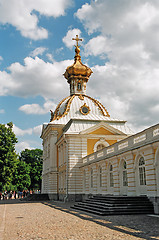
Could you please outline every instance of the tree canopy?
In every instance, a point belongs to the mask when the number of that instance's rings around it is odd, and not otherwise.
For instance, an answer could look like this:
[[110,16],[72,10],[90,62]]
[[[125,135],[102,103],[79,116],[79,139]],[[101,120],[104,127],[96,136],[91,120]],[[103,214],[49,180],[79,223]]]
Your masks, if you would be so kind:
[[43,151],[40,149],[36,149],[28,150],[30,149],[26,149],[20,153],[20,155],[19,159],[24,162],[29,166],[30,171],[30,175],[31,183],[29,188],[32,189],[41,189],[41,185],[42,165],[43,161],[42,160],[42,155]]
[[16,168],[17,162],[17,155],[15,151],[15,144],[17,143],[17,139],[13,131],[12,130],[13,126],[12,122],[11,122],[6,125],[4,124],[0,124],[0,189],[3,190],[1,189],[5,186],[9,186],[12,182],[13,178],[13,174]]
[[20,155],[17,154],[15,150],[15,144],[18,142],[14,132],[13,131],[13,123],[11,122],[6,125],[4,124],[0,124],[0,191],[5,190],[12,190],[35,189],[41,189],[42,162],[42,155],[43,151],[40,149],[34,149],[32,150],[26,149],[20,153]]

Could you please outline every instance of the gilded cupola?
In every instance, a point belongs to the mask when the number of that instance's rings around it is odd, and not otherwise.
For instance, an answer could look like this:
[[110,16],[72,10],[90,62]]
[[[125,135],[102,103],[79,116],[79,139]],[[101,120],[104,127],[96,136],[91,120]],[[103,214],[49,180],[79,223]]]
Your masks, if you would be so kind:
[[75,54],[74,61],[73,65],[72,65],[68,67],[67,68],[64,74],[65,77],[70,85],[70,95],[76,94],[85,95],[86,93],[86,84],[92,72],[92,70],[81,62],[80,50],[80,46],[78,44],[79,41],[82,41],[82,39],[78,38],[78,35],[75,36],[77,37],[72,39],[72,40],[76,40],[77,44],[75,46]]

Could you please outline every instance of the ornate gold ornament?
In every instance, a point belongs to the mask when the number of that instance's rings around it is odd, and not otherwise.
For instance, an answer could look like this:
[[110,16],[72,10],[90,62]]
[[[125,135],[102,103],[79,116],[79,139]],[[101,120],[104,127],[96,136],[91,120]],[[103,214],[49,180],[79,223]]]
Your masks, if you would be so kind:
[[90,111],[89,105],[88,107],[85,102],[84,105],[80,107],[79,111],[84,115],[87,115]]
[[[49,121],[53,121],[57,119],[58,120],[68,114],[69,110],[70,110],[70,106],[72,102],[72,101],[76,95],[72,95],[72,96],[67,97],[62,100],[58,105],[54,113],[52,111],[51,114],[51,120]],[[101,112],[103,116],[110,117],[109,113],[108,112],[105,108],[100,102],[93,98],[89,96],[80,94],[78,97],[80,100],[84,100],[84,98],[88,98],[92,100],[97,107],[98,105],[98,107]],[[59,111],[59,110],[61,106],[67,99],[66,105],[65,103],[65,108],[62,115]],[[88,107],[86,104],[86,102],[80,109],[85,106],[89,109],[88,113],[84,113],[81,109],[80,111],[83,115],[87,115],[90,111],[89,105]]]
[[80,94],[78,97],[80,100],[84,100],[84,96]]
[[75,45],[75,55],[74,60],[75,58],[73,65],[67,67],[66,71],[65,71],[64,75],[68,82],[69,83],[71,83],[71,79],[79,78],[79,75],[82,81],[86,81],[87,82],[89,78],[92,73],[92,70],[81,62],[80,50],[80,46],[78,44],[79,41],[82,41],[82,39],[78,38],[78,35],[76,35],[76,38],[71,39],[74,40],[77,42],[77,45]]
[[[87,96],[88,98],[92,100],[95,104],[97,106],[98,106],[99,109],[103,115],[104,116],[110,117],[109,113],[108,112],[102,104],[97,100],[92,98],[93,97]],[[106,115],[105,113],[106,111]],[[104,111],[105,111],[105,112],[104,113]]]
[[[51,121],[53,121],[57,119],[58,120],[64,116],[67,115],[68,111],[69,113],[70,105],[72,101],[75,96],[75,95],[71,96],[70,98],[70,96],[63,99],[58,105],[54,113],[54,115],[53,120],[51,117]],[[67,100],[68,99],[67,103],[66,104],[63,114],[60,113],[59,110],[62,104],[65,100]]]

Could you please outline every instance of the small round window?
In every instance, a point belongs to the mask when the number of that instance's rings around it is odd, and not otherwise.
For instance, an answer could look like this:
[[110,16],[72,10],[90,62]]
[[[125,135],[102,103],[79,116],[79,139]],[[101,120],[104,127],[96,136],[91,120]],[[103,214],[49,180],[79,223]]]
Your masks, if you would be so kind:
[[90,111],[89,105],[88,107],[85,103],[82,107],[81,105],[80,111],[83,115],[87,115]]

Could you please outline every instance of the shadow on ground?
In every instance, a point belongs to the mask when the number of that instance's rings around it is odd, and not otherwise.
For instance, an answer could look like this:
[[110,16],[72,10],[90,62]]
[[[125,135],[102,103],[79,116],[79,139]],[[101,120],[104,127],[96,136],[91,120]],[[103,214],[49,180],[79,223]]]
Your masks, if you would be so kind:
[[12,199],[8,200],[2,200],[0,201],[0,205],[7,204],[17,204],[40,203],[51,208],[76,216],[84,220],[90,221],[100,225],[116,231],[120,232],[124,234],[128,234],[132,236],[147,240],[159,240],[159,215],[155,217],[156,216],[146,215],[147,214],[141,215],[126,215],[104,216],[99,216],[89,213],[84,212],[82,211],[71,209],[71,207],[75,203],[66,203],[58,201],[26,201],[19,199]]
[[56,209],[76,216],[84,220],[91,221],[95,223],[113,230],[118,231],[122,233],[131,235],[142,239],[151,240],[159,240],[159,217],[151,216],[145,214],[143,215],[127,215],[107,216],[99,216],[81,211],[72,209],[70,203],[55,202],[51,201],[49,202],[43,202],[43,204],[54,209]]

